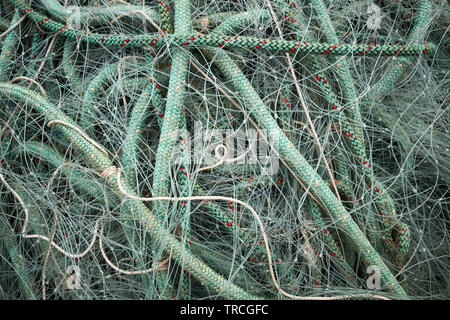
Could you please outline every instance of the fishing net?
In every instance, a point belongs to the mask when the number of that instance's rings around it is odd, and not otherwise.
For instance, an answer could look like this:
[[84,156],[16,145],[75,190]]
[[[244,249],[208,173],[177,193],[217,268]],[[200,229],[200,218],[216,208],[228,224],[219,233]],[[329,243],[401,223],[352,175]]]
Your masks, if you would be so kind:
[[249,0],[107,1],[1,0],[0,121],[0,299],[449,299],[449,112],[449,33],[450,9],[447,1]]

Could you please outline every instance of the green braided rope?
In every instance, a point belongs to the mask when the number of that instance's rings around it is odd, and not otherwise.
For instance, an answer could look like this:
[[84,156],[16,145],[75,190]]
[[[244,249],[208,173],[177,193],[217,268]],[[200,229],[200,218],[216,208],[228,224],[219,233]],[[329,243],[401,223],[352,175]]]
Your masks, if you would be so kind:
[[[356,137],[362,138],[361,130],[356,127],[356,134],[349,131],[344,128],[343,133],[351,138],[350,141],[353,142],[355,152],[358,157],[357,160],[363,163],[363,168],[365,173],[369,178],[369,187],[375,189],[380,195],[377,199],[377,205],[379,209],[379,214],[386,218],[384,220],[390,224],[390,220],[395,218],[395,211],[393,202],[390,196],[381,186],[377,179],[373,177],[373,171],[370,163],[367,159],[364,148],[357,141]],[[344,91],[351,103],[355,105],[349,115],[354,116],[357,123],[362,123],[356,98],[356,92],[352,83],[350,74],[347,67],[345,60],[334,60],[344,70],[340,73]],[[311,2],[319,19],[323,24],[323,28],[325,32],[325,36],[331,41],[337,40],[337,38],[323,2],[319,0],[313,0]],[[426,14],[429,10],[429,5],[428,1],[420,1],[418,8],[420,13],[416,19],[411,37],[415,37],[418,30],[422,31]],[[389,244],[394,243],[391,234],[391,229],[387,228],[384,237],[385,242]],[[399,237],[403,238],[402,243],[409,242],[409,235],[407,238],[407,232],[402,232]],[[397,247],[391,245],[387,248],[392,249],[395,256],[398,256]],[[397,225],[395,229],[399,229],[398,224],[400,223],[393,221]],[[408,247],[403,245],[401,251]],[[407,253],[402,251],[401,255],[403,256]]]
[[336,198],[328,187],[306,161],[284,134],[270,114],[253,88],[245,77],[230,58],[222,51],[214,50],[214,62],[223,74],[234,86],[245,102],[247,109],[263,129],[267,130],[267,135],[272,143],[274,143],[280,154],[299,178],[316,194],[322,203],[336,222],[336,225],[346,232],[352,239],[352,244],[355,248],[369,264],[376,265],[380,268],[381,280],[385,288],[389,289],[403,296],[406,295],[380,257],[354,222],[348,213],[342,205]]
[[379,45],[375,46],[361,45],[349,45],[341,44],[336,41],[334,44],[308,43],[292,41],[253,38],[251,37],[219,37],[210,35],[190,34],[189,31],[176,33],[172,36],[167,34],[143,35],[113,35],[89,33],[73,29],[67,26],[52,20],[24,4],[21,0],[10,0],[22,13],[28,16],[39,25],[51,31],[58,31],[64,36],[79,39],[90,43],[108,46],[157,47],[168,42],[181,46],[214,46],[223,48],[228,47],[236,47],[250,49],[264,49],[276,51],[298,52],[307,53],[338,55],[344,55],[349,54],[366,56],[377,55],[413,55],[432,52],[435,48],[434,44],[429,43],[408,46],[388,45]]

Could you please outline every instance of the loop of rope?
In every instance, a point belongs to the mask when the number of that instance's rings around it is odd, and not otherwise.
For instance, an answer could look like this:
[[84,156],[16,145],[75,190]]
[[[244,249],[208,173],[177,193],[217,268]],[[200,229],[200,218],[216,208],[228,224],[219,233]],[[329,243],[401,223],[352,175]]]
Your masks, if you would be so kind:
[[29,213],[28,209],[23,200],[12,187],[8,184],[3,175],[0,172],[0,178],[5,186],[14,196],[19,202],[22,207],[25,214],[25,219],[23,227],[21,233],[22,238],[29,239],[40,239],[50,243],[49,244],[61,253],[66,256],[70,258],[81,258],[85,256],[91,250],[95,243],[97,236],[99,220],[95,222],[94,234],[92,239],[90,243],[86,249],[82,253],[76,254],[70,253],[65,250],[49,238],[45,236],[37,234],[33,234],[29,235],[26,234],[27,230],[28,223],[29,217]]

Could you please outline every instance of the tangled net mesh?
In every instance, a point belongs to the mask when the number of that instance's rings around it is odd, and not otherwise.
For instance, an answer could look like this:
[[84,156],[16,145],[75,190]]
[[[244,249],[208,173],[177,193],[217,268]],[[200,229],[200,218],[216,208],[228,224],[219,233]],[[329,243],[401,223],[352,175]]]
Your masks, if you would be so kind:
[[449,32],[450,8],[447,1],[248,0],[112,1],[5,0],[1,1],[0,110],[1,135],[0,299],[285,299],[392,298],[449,299],[449,113]]

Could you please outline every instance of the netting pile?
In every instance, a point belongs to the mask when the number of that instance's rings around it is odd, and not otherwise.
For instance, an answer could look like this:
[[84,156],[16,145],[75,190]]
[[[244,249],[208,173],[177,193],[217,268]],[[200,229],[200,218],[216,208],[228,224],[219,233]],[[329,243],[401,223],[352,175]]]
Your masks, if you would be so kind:
[[108,1],[104,0],[3,0],[1,4],[0,103],[0,181],[0,299],[246,299],[449,298],[449,112],[449,37],[450,8],[447,1],[245,0]]

